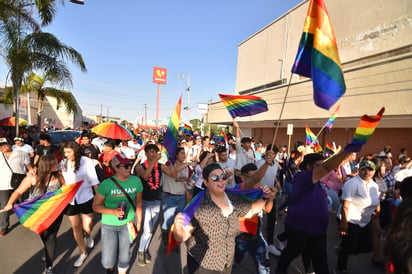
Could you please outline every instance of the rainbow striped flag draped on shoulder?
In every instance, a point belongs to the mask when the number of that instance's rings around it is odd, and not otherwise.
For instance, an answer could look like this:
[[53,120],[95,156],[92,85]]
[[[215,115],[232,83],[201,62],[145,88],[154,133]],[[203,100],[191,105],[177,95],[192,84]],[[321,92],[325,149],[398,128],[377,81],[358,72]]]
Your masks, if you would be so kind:
[[219,94],[220,97],[225,107],[226,107],[233,119],[237,117],[243,117],[250,116],[267,111],[268,109],[266,101],[259,97],[250,95],[227,95]]
[[[197,194],[190,202],[182,212],[184,219],[184,226],[186,226],[190,223],[199,207],[203,198],[205,195],[206,190],[203,190]],[[261,198],[264,194],[261,188],[256,188],[247,189],[231,188],[226,188],[225,192],[233,194],[240,195],[249,202],[253,202]],[[168,241],[167,254],[168,256],[172,249],[181,243],[176,241],[173,236],[174,226],[173,224],[170,230]]]
[[168,155],[168,159],[170,160],[173,165],[175,160],[177,150],[178,142],[179,126],[180,122],[181,106],[182,95],[181,95],[174,112],[169,122],[165,135],[164,142],[164,146]]
[[315,104],[321,108],[328,109],[345,93],[346,88],[336,42],[335,36],[325,4],[323,0],[311,0],[308,11],[296,58],[292,68],[292,72],[312,79],[313,85],[313,96]]
[[14,211],[21,224],[25,227],[39,234],[40,234],[50,226],[63,211],[68,204],[73,198],[83,182],[84,181],[80,181],[73,184],[63,186],[63,187],[55,191],[46,193],[14,206]]

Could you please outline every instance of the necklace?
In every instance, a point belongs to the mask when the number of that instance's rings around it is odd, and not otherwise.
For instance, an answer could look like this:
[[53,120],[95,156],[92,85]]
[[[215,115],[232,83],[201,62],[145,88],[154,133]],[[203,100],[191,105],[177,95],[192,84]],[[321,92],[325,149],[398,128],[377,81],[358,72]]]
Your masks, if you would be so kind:
[[[158,168],[158,162],[156,162],[151,173],[150,174],[148,178],[147,183],[149,186],[151,190],[155,190],[159,189],[160,185],[160,172]],[[147,159],[144,163],[145,169],[147,169],[149,165],[147,161]]]

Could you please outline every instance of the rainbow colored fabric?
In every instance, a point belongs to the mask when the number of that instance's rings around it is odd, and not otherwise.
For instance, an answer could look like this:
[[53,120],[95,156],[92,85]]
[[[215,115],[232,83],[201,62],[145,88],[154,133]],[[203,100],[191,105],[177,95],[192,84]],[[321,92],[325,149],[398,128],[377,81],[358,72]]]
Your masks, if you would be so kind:
[[325,149],[329,154],[333,154],[335,153],[333,145],[332,145],[328,142],[326,140]]
[[359,152],[364,144],[366,144],[371,135],[373,134],[376,128],[380,121],[385,110],[384,106],[381,109],[375,117],[371,117],[367,115],[363,115],[359,124],[355,131],[354,137],[351,142],[351,143],[347,145],[344,149],[345,152]]
[[220,134],[218,138],[219,142],[226,144],[228,143],[227,137],[223,130],[224,129],[222,129]]
[[345,93],[346,88],[337,47],[335,35],[330,20],[325,4],[323,0],[311,0],[308,11],[296,58],[292,68],[292,72],[312,79],[313,85],[313,96],[315,104],[321,108],[328,109]]
[[219,94],[220,97],[225,107],[226,107],[233,119],[237,117],[243,117],[250,116],[267,111],[268,111],[267,103],[261,98],[256,96],[246,95],[227,95]]
[[334,122],[336,119],[339,113],[340,107],[340,105],[338,105],[338,106],[334,112],[333,112],[331,116],[325,124],[325,125],[323,126],[329,130],[331,130],[332,127]]
[[194,136],[193,129],[192,131],[192,127],[188,126],[190,125],[184,124],[183,131],[185,135],[186,135]]
[[[197,194],[190,202],[183,211],[182,213],[184,217],[184,226],[188,225],[191,221],[194,215],[199,207],[204,196],[206,191],[203,190]],[[244,196],[243,197],[248,201],[251,202],[255,201],[263,196],[263,193],[262,189],[258,188],[245,189],[243,190],[232,188],[226,188],[225,192]],[[174,249],[174,248],[181,243],[175,240],[173,236],[174,226],[172,225],[169,235],[167,251],[167,255],[169,255],[170,251]]]
[[53,192],[49,192],[14,206],[14,211],[21,224],[25,227],[39,234],[40,234],[50,226],[64,210],[68,203],[72,200],[83,181],[72,184],[63,186],[63,187]]
[[169,122],[165,135],[164,142],[164,146],[166,149],[168,157],[168,158],[173,165],[176,157],[177,148],[178,144],[178,137],[180,120],[182,95],[181,95],[173,114]]
[[317,153],[319,153],[323,151],[322,147],[320,145],[318,140],[316,136],[306,124],[306,144],[311,145],[313,145],[314,151]]

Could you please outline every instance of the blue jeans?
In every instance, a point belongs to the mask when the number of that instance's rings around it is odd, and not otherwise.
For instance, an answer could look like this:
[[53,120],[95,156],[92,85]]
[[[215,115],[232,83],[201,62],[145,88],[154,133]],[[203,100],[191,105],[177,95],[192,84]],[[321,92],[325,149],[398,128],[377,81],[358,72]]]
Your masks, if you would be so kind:
[[151,201],[147,201],[143,200],[143,212],[142,216],[143,220],[143,229],[139,245],[139,247],[138,251],[141,252],[146,252],[149,248],[150,243],[154,232],[155,232],[156,225],[159,218],[160,212],[160,205],[161,201],[159,200]]
[[129,266],[130,248],[130,243],[127,225],[120,226],[116,226],[101,224],[101,240],[102,244],[101,248],[102,256],[102,264],[105,269],[109,269],[115,266],[117,254],[118,251],[118,271],[127,271]]
[[327,194],[332,200],[332,208],[336,211],[334,212],[338,212],[340,205],[340,199],[338,195],[339,191],[340,190],[335,190],[330,188],[326,186],[325,185],[325,190]]
[[174,196],[163,192],[162,195],[162,202],[163,216],[164,218],[162,226],[162,231],[166,231],[165,232],[169,230],[174,221],[174,217],[175,217],[177,213],[183,211],[184,208],[186,204],[186,196],[184,195]]
[[286,181],[285,180],[284,187],[284,193],[286,194],[286,198],[280,206],[279,205],[278,211],[282,211],[284,209],[288,206],[288,202],[292,193],[292,189],[293,187],[292,182]]
[[241,263],[248,253],[250,252],[255,263],[255,266],[258,274],[270,274],[270,264],[266,248],[267,247],[266,242],[260,233],[256,238],[252,239],[252,238],[248,239],[247,237],[253,235],[249,234],[243,233],[236,238],[235,259],[234,268],[241,264]]

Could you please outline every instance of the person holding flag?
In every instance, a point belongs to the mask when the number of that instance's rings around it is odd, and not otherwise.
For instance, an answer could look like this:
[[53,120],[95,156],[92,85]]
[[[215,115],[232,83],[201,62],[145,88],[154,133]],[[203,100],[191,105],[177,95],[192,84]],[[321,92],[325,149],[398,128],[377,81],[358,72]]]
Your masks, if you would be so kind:
[[[39,160],[36,174],[32,173],[29,173],[17,189],[13,192],[4,208],[4,211],[8,211],[12,209],[14,204],[26,191],[30,190],[29,195],[29,200],[48,192],[56,191],[64,185],[65,185],[65,181],[58,169],[58,163],[57,158],[53,155],[43,155]],[[52,274],[52,268],[55,255],[57,234],[63,219],[63,215],[61,212],[53,223],[39,235],[44,245],[45,274]]]

